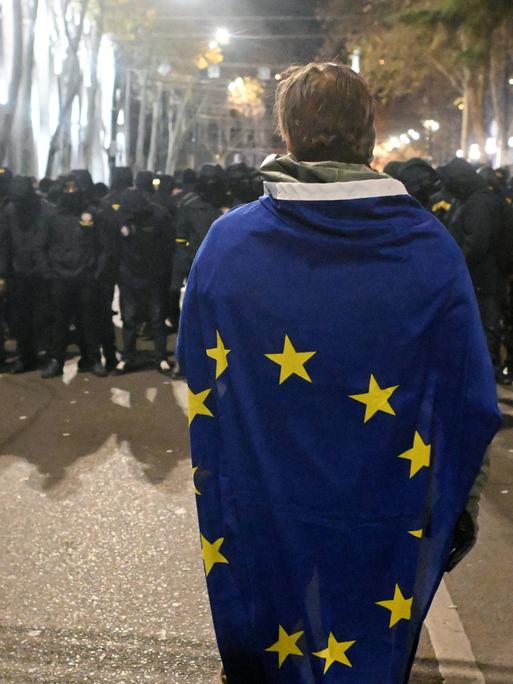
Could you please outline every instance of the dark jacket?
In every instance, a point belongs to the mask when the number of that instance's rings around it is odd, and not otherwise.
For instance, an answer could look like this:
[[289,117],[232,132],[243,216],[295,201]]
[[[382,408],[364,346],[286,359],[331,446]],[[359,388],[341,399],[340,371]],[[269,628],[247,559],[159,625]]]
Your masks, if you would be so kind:
[[460,247],[466,260],[476,291],[482,294],[493,294],[497,291],[498,278],[497,255],[497,242],[502,223],[502,213],[499,198],[487,187],[485,182],[467,162],[461,159],[456,159],[439,170],[443,182],[448,191],[458,200],[448,220],[448,228]]
[[48,226],[53,208],[46,202],[35,194],[30,198],[31,206],[25,211],[21,210],[11,203],[7,205],[2,212],[0,246],[0,277],[36,277],[40,276],[37,248],[37,243],[42,233],[48,230]]
[[56,207],[53,211],[44,230],[40,235],[37,241],[37,255],[41,276],[50,279],[98,279],[104,273],[106,260],[106,250],[98,227],[95,212],[86,210],[74,214],[61,207]]
[[178,207],[177,216],[177,239],[185,240],[189,243],[191,264],[195,256],[213,222],[217,220],[222,214],[221,210],[208,202],[195,192],[186,195],[182,198]]
[[122,285],[143,286],[149,283],[161,282],[170,278],[175,242],[174,224],[168,212],[160,206],[150,203],[141,190],[134,189],[125,191],[122,196],[120,209],[116,218],[114,245],[119,265],[119,281]]

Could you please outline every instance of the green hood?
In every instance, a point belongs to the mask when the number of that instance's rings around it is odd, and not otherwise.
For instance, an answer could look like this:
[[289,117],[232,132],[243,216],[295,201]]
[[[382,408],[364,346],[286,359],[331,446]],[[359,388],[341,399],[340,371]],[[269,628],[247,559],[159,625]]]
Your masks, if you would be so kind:
[[261,166],[261,172],[265,181],[273,182],[306,183],[328,183],[380,179],[389,178],[386,174],[379,173],[362,164],[353,164],[327,161],[321,162],[299,162],[291,154],[284,156],[274,155],[267,158]]

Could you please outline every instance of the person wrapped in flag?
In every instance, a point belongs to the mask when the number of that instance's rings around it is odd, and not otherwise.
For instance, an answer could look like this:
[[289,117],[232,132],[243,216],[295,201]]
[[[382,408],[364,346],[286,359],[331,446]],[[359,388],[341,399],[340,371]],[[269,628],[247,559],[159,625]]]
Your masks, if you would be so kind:
[[214,223],[193,265],[184,304],[177,354],[189,386],[189,421],[203,560],[218,643],[228,684],[402,684],[408,681],[423,622],[444,572],[458,561],[471,545],[477,495],[471,494],[488,446],[500,424],[494,379],[470,279],[460,250],[443,226],[408,195],[402,183],[370,169],[374,140],[374,105],[365,82],[346,66],[328,63],[295,68],[279,83],[276,114],[290,154],[265,161],[266,195],[258,201],[235,209]]

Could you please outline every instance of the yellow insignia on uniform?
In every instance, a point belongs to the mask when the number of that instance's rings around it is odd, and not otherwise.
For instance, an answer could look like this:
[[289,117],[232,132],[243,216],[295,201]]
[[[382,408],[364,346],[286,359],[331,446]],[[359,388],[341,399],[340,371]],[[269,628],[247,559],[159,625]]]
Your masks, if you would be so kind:
[[112,209],[117,212],[118,211],[120,210],[121,206],[120,204],[116,203],[114,204],[112,204]]
[[81,227],[88,228],[93,227],[94,225],[93,215],[87,212],[81,215],[80,222]]
[[452,205],[447,201],[446,200],[442,200],[437,203],[432,207],[432,213],[442,210],[447,212],[451,209]]

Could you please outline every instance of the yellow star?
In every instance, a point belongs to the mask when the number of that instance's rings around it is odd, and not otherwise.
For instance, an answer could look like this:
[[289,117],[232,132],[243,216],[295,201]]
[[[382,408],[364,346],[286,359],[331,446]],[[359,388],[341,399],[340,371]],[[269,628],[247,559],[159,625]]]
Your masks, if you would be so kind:
[[312,381],[304,366],[318,352],[297,352],[289,339],[287,334],[285,338],[283,353],[273,354],[265,354],[266,357],[275,363],[281,366],[280,379],[280,385],[284,383],[291,375],[296,375],[305,380],[311,383]]
[[194,467],[192,470],[193,474],[193,479],[195,491],[195,494],[198,496],[202,496],[202,493],[197,489],[194,478],[196,474],[199,469],[198,467]]
[[211,571],[216,564],[229,564],[229,561],[220,553],[220,549],[224,542],[224,538],[220,538],[213,543],[211,543],[201,534],[202,550],[202,558],[204,562],[206,576],[208,577]]
[[209,409],[205,406],[205,402],[212,390],[210,389],[204,391],[197,394],[194,394],[189,387],[188,392],[189,420],[189,427],[197,416],[202,415],[212,417],[214,416]]
[[227,356],[231,353],[231,349],[226,349],[223,342],[219,332],[217,330],[217,346],[213,348],[206,351],[207,355],[208,356],[216,361],[216,380],[220,377],[228,367]]
[[304,630],[291,635],[288,634],[284,628],[280,625],[279,628],[279,634],[278,641],[270,647],[266,649],[266,652],[277,653],[279,657],[279,668],[281,668],[286,659],[291,655],[305,656],[304,654],[297,645],[297,641],[304,635]]
[[409,534],[414,537],[418,539],[422,539],[424,535],[424,532],[422,528],[421,530],[419,530],[409,531],[408,535]]
[[343,642],[338,642],[332,632],[329,634],[328,646],[324,651],[312,654],[315,656],[325,660],[324,674],[326,674],[334,663],[337,662],[352,668],[351,663],[346,655],[347,652],[357,641]]
[[399,586],[400,585],[396,585],[394,597],[392,600],[387,600],[375,603],[377,605],[385,608],[391,612],[390,623],[390,628],[394,627],[399,622],[402,620],[410,620],[412,611],[413,597],[407,600],[403,595]]
[[431,446],[424,443],[420,434],[416,432],[412,449],[400,455],[399,458],[411,461],[410,474],[410,479],[412,479],[422,468],[430,466],[431,458]]
[[371,374],[368,393],[350,396],[351,399],[366,405],[366,411],[364,421],[366,423],[370,421],[372,417],[380,411],[395,416],[396,414],[389,402],[389,400],[399,386],[386,388],[381,388],[373,375]]

